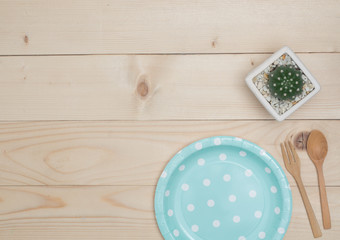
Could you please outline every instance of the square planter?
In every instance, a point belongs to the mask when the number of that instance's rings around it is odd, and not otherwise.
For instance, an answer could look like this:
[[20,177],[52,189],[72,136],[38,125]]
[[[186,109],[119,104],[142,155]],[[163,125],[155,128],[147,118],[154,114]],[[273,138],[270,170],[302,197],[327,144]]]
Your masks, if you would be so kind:
[[[320,85],[290,48],[284,47],[276,52],[259,66],[249,73],[246,79],[247,85],[257,98],[267,110],[276,120],[281,121],[286,118],[306,102],[320,90]],[[270,90],[269,81],[270,76],[273,77],[275,69],[282,66],[287,66],[300,74],[302,84],[301,94],[299,91],[299,96],[294,96],[290,99],[283,100],[278,97],[273,95]]]

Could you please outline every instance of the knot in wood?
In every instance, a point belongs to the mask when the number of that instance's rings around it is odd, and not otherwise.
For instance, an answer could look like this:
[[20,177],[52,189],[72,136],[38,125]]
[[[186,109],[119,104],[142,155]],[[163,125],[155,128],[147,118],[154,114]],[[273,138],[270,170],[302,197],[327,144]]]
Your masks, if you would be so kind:
[[295,148],[299,149],[300,150],[305,150],[307,147],[307,141],[310,134],[310,132],[308,131],[302,131],[298,133],[297,133],[294,138],[294,144]]
[[146,97],[148,95],[149,89],[148,85],[145,80],[144,78],[138,85],[137,88],[137,93],[142,97]]
[[25,34],[24,39],[25,44],[28,44],[29,43],[29,39],[27,35],[26,36]]

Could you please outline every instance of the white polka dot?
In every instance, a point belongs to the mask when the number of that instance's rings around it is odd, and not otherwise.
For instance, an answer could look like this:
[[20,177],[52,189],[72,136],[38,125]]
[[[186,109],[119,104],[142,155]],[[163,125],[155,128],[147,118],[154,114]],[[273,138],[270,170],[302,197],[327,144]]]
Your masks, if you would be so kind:
[[264,239],[266,235],[265,232],[260,232],[258,235],[258,236],[260,239]]
[[189,189],[189,185],[187,184],[182,184],[181,188],[182,188],[183,191],[188,191]]
[[219,159],[222,161],[225,161],[227,158],[226,154],[222,153],[219,155]]
[[210,186],[211,182],[209,179],[204,179],[203,181],[203,185],[206,186]]
[[168,216],[171,216],[169,217],[173,216],[173,211],[174,210],[170,209],[168,211]]
[[213,227],[217,228],[218,227],[220,226],[220,221],[218,220],[214,220],[213,223]]
[[188,204],[187,209],[189,212],[195,211],[194,210],[195,208],[193,204]]
[[255,192],[257,191],[252,190],[249,192],[249,196],[252,198],[255,198],[257,193]]
[[249,177],[252,176],[253,172],[249,169],[248,168],[245,172],[245,176]]
[[185,165],[182,165],[179,167],[179,171],[183,171],[185,169]]
[[161,178],[166,178],[167,174],[166,171],[163,171],[161,175]]
[[237,239],[240,240],[245,240],[247,239],[243,236],[241,236]]
[[192,224],[191,229],[193,232],[198,232],[199,228],[199,226],[197,225],[193,225]]
[[264,156],[266,154],[265,150],[261,149],[260,151],[260,155]]
[[207,204],[209,207],[213,207],[215,204],[214,200],[209,200],[208,199]]
[[244,139],[237,137],[235,137],[235,140],[238,141],[242,141]]
[[240,222],[240,217],[238,216],[234,216],[233,218],[233,222],[238,223]]
[[203,166],[205,164],[205,160],[202,158],[201,158],[197,160],[197,164],[200,166]]
[[255,217],[257,218],[261,218],[262,216],[262,212],[260,211],[256,211],[254,214]]
[[278,207],[277,206],[274,210],[274,211],[276,214],[280,214],[280,208]]
[[270,174],[271,173],[271,169],[267,167],[266,166],[265,171],[266,173]]
[[166,190],[164,195],[167,197],[170,195],[170,190]]
[[216,145],[220,145],[221,143],[221,139],[219,138],[215,138],[214,141],[215,146]]
[[279,228],[277,229],[279,230],[277,230],[279,234],[283,234],[285,231],[285,229],[281,227]]
[[230,203],[231,202],[235,202],[236,200],[236,196],[234,195],[230,195],[229,198]]
[[227,182],[229,182],[231,180],[231,176],[229,174],[225,174],[223,177],[223,180]]
[[198,150],[202,149],[202,143],[196,143],[195,146],[196,149]]
[[274,186],[271,187],[271,192],[273,193],[277,193],[277,188]]
[[179,236],[179,232],[176,228],[173,232],[173,234],[176,238],[177,237]]
[[240,151],[239,154],[240,156],[244,157],[248,154],[246,152],[242,151]]

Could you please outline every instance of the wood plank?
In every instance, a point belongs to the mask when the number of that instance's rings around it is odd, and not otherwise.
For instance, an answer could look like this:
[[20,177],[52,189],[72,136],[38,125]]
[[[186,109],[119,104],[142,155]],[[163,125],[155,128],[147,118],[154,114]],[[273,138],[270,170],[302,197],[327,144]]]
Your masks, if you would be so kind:
[[[329,143],[329,151],[324,167],[326,182],[326,186],[340,186],[340,171],[338,159],[340,152],[339,132],[340,128],[340,120],[306,121],[296,121],[291,120],[280,123],[273,121],[154,121],[122,122],[118,121],[88,122],[36,122],[0,123],[0,185],[155,185],[163,169],[172,156],[185,146],[199,139],[216,135],[228,135],[241,137],[258,144],[274,156],[283,167],[279,143],[283,141],[290,132],[298,133],[305,130],[320,129],[326,136]],[[317,186],[316,172],[312,163],[305,152],[299,152],[302,162],[302,177],[306,185]],[[286,173],[291,184],[295,184],[290,175]]]
[[149,0],[142,3],[137,0],[128,1],[122,0],[107,0],[103,1],[81,0],[62,0],[55,2],[40,0],[33,1],[15,0],[1,0],[0,5],[0,53],[5,55],[24,54],[77,54],[100,53],[219,53],[262,52],[272,52],[284,45],[288,45],[298,52],[340,52],[340,5],[339,1],[328,0],[322,2],[305,0],[301,1],[290,0],[285,2],[222,0],[209,1],[201,0],[182,1],[178,0],[169,0],[165,1]]
[[[249,71],[270,55],[264,54],[238,54],[236,55],[185,55],[113,56],[90,56],[18,57],[0,57],[0,98],[1,106],[0,120],[130,120],[209,119],[273,119],[249,90],[244,80]],[[322,89],[317,95],[291,116],[291,119],[340,119],[340,82],[337,78],[340,74],[340,54],[298,54],[302,60],[320,82]]]
[[154,187],[59,187],[28,187],[26,188],[9,187],[0,189],[0,195],[2,199],[0,203],[0,239],[7,239],[106,239],[160,239],[160,235],[157,228],[153,212],[153,195]]
[[[1,200],[0,205],[0,238],[5,239],[65,239],[65,237],[69,239],[162,239],[154,217],[153,202],[154,186],[147,186],[111,187],[107,186],[85,187],[58,187],[43,186],[39,187],[0,187]],[[312,235],[301,199],[297,189],[293,186],[292,191],[294,205],[291,223],[284,239],[312,239]],[[323,239],[337,239],[340,233],[340,205],[338,199],[340,192],[340,187],[327,187],[332,219],[332,230],[323,231]],[[307,191],[318,220],[321,225],[321,212],[317,187],[308,187]]]

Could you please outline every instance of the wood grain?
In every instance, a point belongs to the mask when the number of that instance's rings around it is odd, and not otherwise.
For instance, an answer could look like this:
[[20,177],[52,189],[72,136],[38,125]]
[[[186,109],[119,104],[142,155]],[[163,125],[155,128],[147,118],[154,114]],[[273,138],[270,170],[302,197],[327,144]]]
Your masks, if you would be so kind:
[[153,195],[154,187],[114,187],[13,187],[0,188],[0,195],[2,199],[0,203],[0,239],[25,239],[29,238],[36,239],[127,239],[161,239],[154,217],[153,208]]
[[298,52],[331,52],[340,51],[340,5],[339,1],[325,0],[321,5],[319,1],[249,1],[230,0],[226,2],[222,0],[208,1],[202,0],[194,1],[168,0],[164,1],[150,0],[141,2],[137,0],[128,1],[118,0],[93,1],[89,0],[61,0],[57,3],[41,0],[32,1],[16,0],[9,1],[4,0],[0,2],[0,20],[2,24],[0,30],[0,53],[5,55],[42,54],[135,53],[219,53],[272,52],[284,45],[288,45]]
[[[283,141],[290,132],[297,133],[305,130],[318,129],[325,134],[329,143],[329,152],[324,167],[326,182],[326,186],[340,186],[338,159],[340,153],[340,143],[338,139],[340,128],[339,120],[307,121],[289,120],[281,123],[274,121],[136,121],[123,122],[117,121],[101,121],[88,122],[84,121],[58,122],[34,122],[0,123],[0,185],[155,185],[162,170],[173,155],[186,145],[201,138],[217,135],[229,135],[241,137],[256,143],[268,151],[283,165],[279,143]],[[317,186],[317,176],[313,164],[305,152],[300,151],[302,178],[306,186]],[[294,183],[291,176],[287,173],[290,183]]]
[[[114,186],[105,186],[55,187],[47,186],[31,187],[0,187],[0,195],[2,199],[0,203],[0,239],[7,239],[32,239],[139,239],[162,239],[157,227],[153,210],[153,198],[154,186],[128,186],[124,187]],[[294,204],[293,208],[292,221],[288,229],[285,239],[297,239],[306,240],[312,239],[312,233],[309,227],[307,216],[304,210],[298,190],[293,186],[292,191]],[[328,187],[329,201],[334,217],[333,221],[337,227],[340,223],[340,205],[338,199],[340,188]],[[321,222],[321,214],[317,187],[309,187],[307,190],[318,219]],[[340,228],[334,228],[323,232],[323,239],[337,239],[340,233]]]
[[[0,120],[135,120],[218,119],[272,119],[271,115],[263,107],[247,87],[244,80],[249,71],[266,59],[270,55],[264,54],[239,54],[235,55],[190,55],[114,56],[72,56],[26,57],[0,57],[0,95],[1,109]],[[322,90],[313,98],[292,115],[290,119],[340,119],[340,82],[337,78],[340,74],[340,54],[299,54],[300,58],[311,70],[322,86]]]

